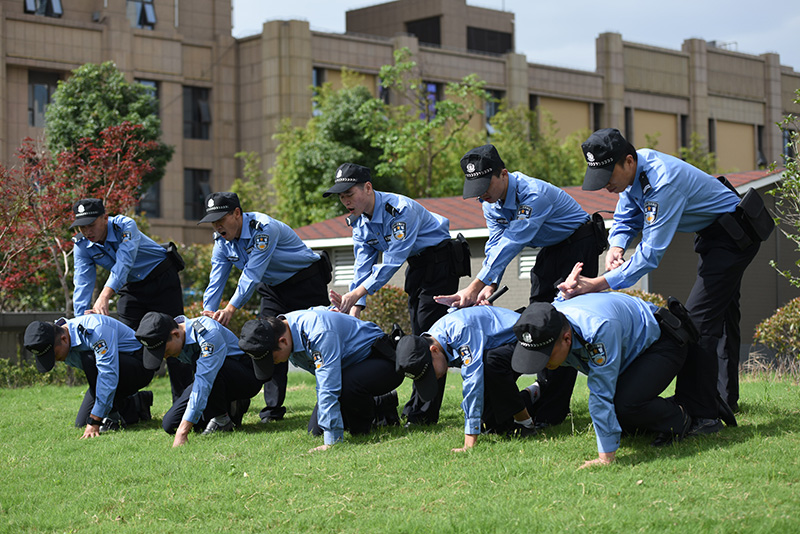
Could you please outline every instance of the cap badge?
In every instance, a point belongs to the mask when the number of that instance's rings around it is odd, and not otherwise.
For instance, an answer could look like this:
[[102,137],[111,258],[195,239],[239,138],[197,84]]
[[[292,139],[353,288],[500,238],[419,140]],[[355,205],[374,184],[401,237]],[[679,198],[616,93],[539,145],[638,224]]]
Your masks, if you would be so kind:
[[85,211],[85,207],[83,204],[79,204],[77,208],[78,213],[84,213]]
[[528,332],[524,332],[522,336],[522,340],[527,343],[531,343],[532,341],[532,337],[530,333]]
[[208,207],[212,207],[214,206],[214,202],[213,198],[210,198],[207,203]]
[[471,173],[475,172],[475,164],[473,163],[468,163],[466,167],[467,172]]
[[340,168],[337,172],[336,177],[337,179],[342,177],[343,172]]
[[591,152],[587,152],[586,154],[586,158],[588,162],[593,162],[595,161],[595,157],[594,156]]

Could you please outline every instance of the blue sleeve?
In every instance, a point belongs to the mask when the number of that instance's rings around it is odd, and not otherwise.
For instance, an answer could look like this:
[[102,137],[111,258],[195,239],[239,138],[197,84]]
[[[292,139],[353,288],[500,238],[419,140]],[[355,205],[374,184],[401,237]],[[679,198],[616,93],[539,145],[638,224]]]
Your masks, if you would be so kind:
[[91,414],[101,419],[106,417],[111,410],[119,380],[119,361],[118,342],[116,329],[109,325],[104,324],[97,327],[93,332],[91,346],[95,359],[98,374],[95,391],[95,401]]
[[121,241],[116,252],[116,260],[115,264],[111,270],[106,285],[118,293],[120,288],[127,283],[129,273],[135,262],[142,236],[134,220],[128,217],[116,217],[115,222],[120,228],[122,232]]
[[196,424],[206,407],[209,395],[219,372],[224,363],[227,356],[227,346],[224,338],[218,329],[209,329],[206,333],[199,337],[198,341],[201,351],[200,356],[197,361],[194,380],[188,403],[182,419]]
[[619,195],[619,199],[613,217],[613,224],[610,230],[608,239],[610,247],[618,247],[626,250],[630,243],[639,233],[642,229],[644,220],[643,214],[640,208],[631,198],[631,196],[624,192]]
[[462,406],[465,416],[464,434],[480,434],[481,422],[484,406],[484,362],[483,357],[484,343],[483,332],[463,324],[458,332],[453,337],[455,343],[451,345],[455,352],[453,356],[460,357],[462,361],[461,372],[463,380],[462,387],[462,393],[463,397]]
[[621,428],[617,419],[614,404],[614,400],[621,362],[622,341],[624,329],[617,321],[606,321],[597,331],[594,337],[595,341],[601,340],[607,357],[601,366],[590,361],[587,382],[590,391],[589,402],[589,410],[595,429],[598,451],[604,453],[617,451],[620,442]]
[[318,409],[318,425],[323,429],[324,443],[328,445],[336,443],[343,439],[344,425],[339,402],[342,384],[341,357],[343,353],[340,337],[334,332],[326,332],[317,336],[311,341],[309,349],[312,353],[308,356],[314,359]]
[[[395,218],[392,224],[393,226],[399,223],[405,223],[405,231],[399,239],[394,231],[388,245],[388,250],[383,252],[382,263],[373,266],[370,276],[362,282],[368,293],[373,294],[387,283],[407,259],[414,244],[418,237],[421,225],[421,214],[417,213],[414,205],[407,205]],[[419,209],[424,209],[420,205]]]
[[656,207],[655,220],[650,223],[645,223],[642,233],[642,240],[637,246],[634,253],[624,265],[605,274],[606,281],[612,289],[619,289],[631,286],[643,276],[657,267],[673,238],[679,224],[687,202],[686,196],[674,186],[668,184],[661,187],[647,199],[646,205],[654,203]]
[[280,231],[277,225],[269,224],[256,231],[256,235],[266,234],[269,240],[261,250],[258,246],[253,246],[250,252],[243,270],[239,278],[236,291],[229,302],[239,310],[249,300],[258,285],[262,280],[265,272],[268,267],[273,254],[277,246],[280,235]]
[[73,249],[74,263],[73,284],[74,282],[73,303],[74,314],[77,317],[84,315],[84,312],[91,307],[91,299],[96,281],[96,266],[89,254],[84,248],[76,244]]
[[203,309],[207,311],[218,311],[225,287],[233,264],[228,260],[223,247],[218,240],[214,245],[212,253],[211,265],[211,271],[209,277],[209,284],[206,289],[203,296]]
[[487,225],[490,229],[491,237],[486,246],[486,256],[482,268],[477,277],[486,284],[496,283],[500,281],[505,270],[515,256],[534,239],[544,221],[549,217],[553,207],[544,197],[538,196],[531,202],[531,215],[525,218],[512,220],[504,230],[500,225],[491,226],[487,218]]
[[[373,266],[377,260],[378,254],[377,250],[354,236],[354,254],[355,258],[354,269],[354,278],[350,285],[350,291],[355,289],[370,276]],[[355,304],[362,306],[366,306],[366,297],[364,297]]]

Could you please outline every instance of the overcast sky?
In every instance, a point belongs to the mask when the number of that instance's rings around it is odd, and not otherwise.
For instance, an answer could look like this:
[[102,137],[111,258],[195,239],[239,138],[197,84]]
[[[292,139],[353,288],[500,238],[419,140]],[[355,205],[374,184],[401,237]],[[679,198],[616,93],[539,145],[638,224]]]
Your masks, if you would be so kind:
[[[624,40],[678,50],[685,39],[696,38],[723,43],[729,49],[756,55],[769,52],[778,52],[782,65],[788,65],[800,73],[800,0],[676,0],[655,2],[648,0],[609,0],[605,2],[577,0],[567,2],[538,0],[466,0],[469,5],[509,11],[515,14],[516,52],[526,55],[528,62],[595,71],[595,39],[601,32],[620,32]],[[309,21],[312,30],[337,33],[345,32],[345,14],[347,10],[383,3],[379,0],[233,0],[233,36],[240,37],[260,33],[264,21],[296,19]]]

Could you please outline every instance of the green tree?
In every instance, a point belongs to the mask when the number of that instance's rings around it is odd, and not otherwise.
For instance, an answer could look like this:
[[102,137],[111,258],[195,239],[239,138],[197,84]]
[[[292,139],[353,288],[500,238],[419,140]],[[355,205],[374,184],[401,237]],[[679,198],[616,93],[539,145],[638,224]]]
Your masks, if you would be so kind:
[[457,82],[448,83],[444,90],[445,99],[439,100],[434,98],[427,83],[423,81],[418,64],[412,60],[408,48],[394,51],[394,65],[384,65],[380,72],[382,86],[398,95],[405,102],[397,106],[378,107],[383,113],[369,113],[367,131],[373,135],[373,145],[382,148],[381,162],[377,167],[378,174],[385,177],[401,176],[407,193],[414,198],[457,195],[462,191],[463,177],[459,162],[462,155],[469,149],[484,142],[483,133],[469,127],[471,122],[484,113],[484,104],[488,96],[484,88],[485,82],[472,73]]
[[579,145],[591,133],[587,130],[581,130],[568,135],[563,141],[559,139],[557,123],[546,110],[538,113],[521,106],[509,109],[502,105],[500,111],[490,121],[494,131],[490,141],[495,145],[509,171],[519,171],[561,187],[578,185],[582,183],[585,172],[586,164]]
[[231,187],[231,191],[239,195],[242,211],[255,211],[266,213],[270,211],[270,207],[273,202],[273,194],[261,167],[261,159],[257,152],[238,152],[234,156],[243,161],[243,177],[235,179]]
[[709,151],[704,144],[701,136],[696,132],[692,132],[690,139],[690,143],[688,147],[681,147],[679,151],[679,157],[688,163],[709,174],[715,174],[717,170],[716,154]]
[[148,187],[162,178],[174,151],[173,147],[160,142],[161,122],[158,116],[158,103],[146,87],[137,83],[129,83],[112,61],[99,64],[86,64],[73,71],[72,75],[68,80],[60,82],[46,113],[46,134],[48,149],[54,154],[74,150],[82,138],[98,139],[101,131],[111,126],[117,126],[125,122],[141,125],[138,139],[143,142],[155,141],[156,143],[144,156],[152,167],[142,179],[141,191],[146,191]]
[[[336,169],[344,162],[354,162],[374,170],[379,161],[380,149],[373,146],[370,134],[364,130],[364,124],[372,120],[367,115],[381,110],[382,102],[373,98],[369,90],[361,84],[359,75],[343,71],[343,88],[336,92],[329,83],[318,88],[314,100],[317,112],[304,127],[294,126],[286,119],[274,137],[279,141],[275,166],[270,171],[273,177],[276,199],[274,206],[274,215],[291,226],[296,227],[327,219],[343,213],[344,209],[337,199],[323,198],[322,194],[332,185]],[[373,173],[373,182],[377,188],[397,189],[396,184]]]

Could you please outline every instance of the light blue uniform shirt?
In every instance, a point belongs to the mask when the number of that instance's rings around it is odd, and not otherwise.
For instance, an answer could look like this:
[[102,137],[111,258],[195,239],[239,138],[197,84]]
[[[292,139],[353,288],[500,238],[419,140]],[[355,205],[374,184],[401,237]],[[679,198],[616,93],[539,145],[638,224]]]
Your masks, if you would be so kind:
[[75,368],[83,370],[80,353],[88,354],[95,362],[97,369],[97,379],[95,391],[95,402],[90,414],[101,419],[106,417],[111,410],[119,380],[119,354],[135,352],[143,347],[136,338],[133,330],[121,322],[108,316],[97,314],[89,314],[70,319],[60,319],[57,324],[68,329],[70,337],[70,348],[65,363]]
[[465,415],[465,434],[480,434],[484,403],[484,365],[483,354],[488,350],[517,341],[513,331],[513,327],[520,315],[513,311],[492,306],[473,306],[452,311],[436,321],[427,334],[437,340],[444,349],[449,363],[457,364],[460,359],[463,380],[462,389],[463,401],[461,405]]
[[590,391],[589,410],[595,428],[598,450],[603,453],[616,451],[619,446],[621,429],[615,413],[614,400],[618,378],[632,362],[661,336],[661,331],[653,314],[658,309],[654,305],[637,298],[622,293],[605,292],[581,295],[567,300],[556,300],[553,304],[555,308],[566,316],[575,332],[587,342],[588,346],[584,346],[577,337],[573,334],[572,347],[564,364],[576,368],[588,376],[587,383]]
[[[370,296],[385,285],[408,258],[417,254],[450,238],[448,220],[440,215],[430,212],[417,202],[405,196],[375,191],[375,202],[372,219],[363,214],[353,223],[353,234],[355,261],[353,282],[349,285],[351,291],[363,284]],[[366,302],[365,296],[356,303],[364,307]],[[379,253],[383,254],[382,263],[376,265]]]
[[80,233],[74,237],[74,272],[73,279],[74,285],[73,304],[75,316],[83,315],[86,310],[91,308],[91,299],[96,280],[96,266],[100,265],[111,272],[106,284],[117,293],[127,282],[137,282],[145,279],[156,266],[166,259],[166,250],[139,230],[134,220],[125,216],[117,215],[108,217],[108,233],[104,244],[91,242]]
[[363,321],[347,314],[331,311],[324,307],[315,307],[310,309],[295,311],[285,314],[291,333],[294,352],[290,356],[291,362],[315,375],[318,409],[318,423],[323,432],[324,444],[333,444],[343,439],[344,426],[339,401],[342,385],[342,370],[362,361],[370,356],[373,343],[384,336],[384,332],[374,323]]
[[[675,157],[649,149],[637,150],[638,164],[633,183],[620,193],[614,216],[614,222],[609,235],[609,245],[626,249],[632,239],[641,232],[642,239],[633,254],[623,266],[608,272],[604,275],[610,287],[616,289],[630,287],[644,275],[657,267],[676,232],[697,232],[709,226],[722,214],[734,211],[739,201],[738,196],[712,176]],[[644,193],[640,173],[645,173],[650,189]]]
[[319,260],[319,255],[310,250],[289,226],[264,214],[256,212],[244,212],[240,237],[230,242],[218,234],[214,235],[214,243],[209,284],[203,295],[203,309],[209,311],[218,311],[227,279],[234,265],[242,270],[235,293],[229,302],[239,310],[249,299],[260,282],[273,286],[284,282],[299,271]]
[[583,224],[589,220],[589,216],[572,197],[561,189],[547,182],[527,176],[519,172],[510,172],[506,197],[494,203],[480,201],[490,234],[485,247],[485,260],[477,278],[487,284],[499,283],[508,264],[526,247],[543,247],[558,244],[565,240]]
[[175,317],[177,323],[185,323],[185,341],[183,349],[177,358],[182,362],[196,365],[192,390],[182,419],[196,424],[206,407],[208,398],[219,371],[228,357],[238,358],[245,357],[238,344],[238,337],[225,327],[213,319],[203,316],[197,318],[189,319],[183,316]]

